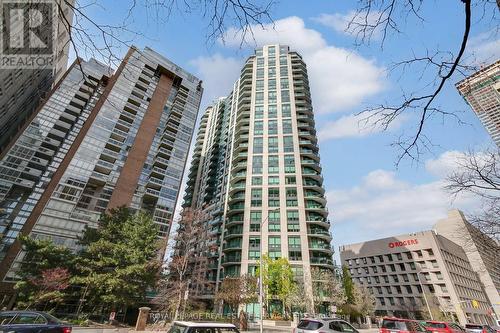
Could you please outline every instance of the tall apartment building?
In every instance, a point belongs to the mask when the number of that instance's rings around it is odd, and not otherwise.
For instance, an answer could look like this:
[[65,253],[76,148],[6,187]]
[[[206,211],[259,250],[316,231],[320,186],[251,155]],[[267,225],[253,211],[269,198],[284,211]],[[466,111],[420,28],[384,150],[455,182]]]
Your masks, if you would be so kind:
[[[261,255],[260,248],[272,258],[287,257],[297,278],[303,280],[305,286],[304,295],[312,308],[311,269],[333,269],[330,226],[324,193],[323,181],[306,65],[299,54],[289,50],[288,46],[268,45],[256,50],[254,55],[248,58],[232,91],[227,97],[220,99],[207,109],[201,121],[196,143],[186,191],[184,206],[205,210],[212,237],[210,244],[216,248],[209,253],[209,279],[213,284],[207,291],[208,298],[217,288],[224,276],[235,276],[254,273]],[[256,306],[252,306],[249,312],[258,313]]]
[[453,210],[448,213],[448,217],[437,222],[433,228],[436,232],[454,242],[463,248],[473,269],[478,275],[484,287],[485,292],[492,306],[498,320],[500,320],[500,244],[496,241],[490,238],[469,223],[467,221],[462,212],[458,210]]
[[480,119],[483,124],[495,143],[500,147],[500,60],[495,61],[497,62],[483,68],[477,72],[456,84],[457,89]]
[[340,246],[340,255],[342,264],[347,266],[355,283],[366,287],[376,297],[375,314],[421,319],[428,315],[427,303],[434,315],[440,312],[454,321],[458,319],[461,324],[470,323],[493,323],[490,304],[481,283],[464,250],[458,245],[433,231],[424,231],[360,243]]
[[169,232],[202,94],[201,81],[151,49],[139,50],[132,47],[113,76],[105,66],[94,61],[74,63],[24,129],[15,139],[13,145],[0,156],[0,276],[4,290],[8,291],[9,283],[16,280],[15,272],[23,255],[16,237],[21,233],[36,238],[52,239],[55,243],[74,248],[85,226],[96,226],[101,213],[123,205],[148,211],[159,226],[160,237],[166,238]]
[[[63,76],[67,68],[70,42],[70,36],[69,31],[73,17],[73,12],[70,6],[74,3],[74,0],[53,0],[53,6],[60,6],[60,10],[57,8],[53,8],[57,15],[55,27],[57,30],[54,34],[54,41],[53,46],[54,62],[51,67],[32,69],[23,68],[13,69],[0,69],[0,153],[4,150],[12,139],[28,120],[33,113],[54,84]],[[6,25],[2,23],[3,34],[7,34]],[[16,25],[18,29],[24,22],[18,20]],[[6,1],[1,6],[7,5],[10,2]],[[26,43],[29,36],[25,36]],[[14,25],[11,29],[17,29]],[[28,1],[25,6],[29,6]]]

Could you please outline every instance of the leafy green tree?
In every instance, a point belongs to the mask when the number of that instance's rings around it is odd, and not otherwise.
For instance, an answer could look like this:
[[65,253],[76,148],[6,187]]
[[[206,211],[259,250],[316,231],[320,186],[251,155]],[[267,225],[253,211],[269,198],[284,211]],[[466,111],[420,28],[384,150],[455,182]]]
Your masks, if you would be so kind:
[[350,304],[354,304],[355,303],[354,290],[354,285],[349,271],[347,266],[343,265],[342,268],[342,285],[344,289],[346,300],[346,302]]
[[[273,298],[281,301],[284,309],[284,314],[286,317],[288,313],[287,308],[287,304],[290,304],[289,299],[294,292],[296,285],[290,263],[286,258],[271,259],[267,254],[263,254],[263,283],[265,291],[266,300]],[[256,273],[258,277],[260,273],[260,269],[258,266]]]
[[67,247],[55,245],[51,240],[32,239],[26,236],[21,236],[20,239],[22,245],[24,256],[18,274],[20,280],[16,283],[15,288],[18,293],[18,306],[25,309],[32,307],[36,308],[50,306],[54,307],[65,298],[70,276],[75,273],[74,269],[75,265],[76,257]]
[[150,216],[142,212],[134,214],[127,208],[118,208],[102,215],[97,229],[87,228],[81,240],[83,249],[79,256],[78,265],[79,275],[72,278],[73,282],[84,286],[84,299],[88,299],[87,304],[95,307],[100,306],[104,308],[115,308],[133,306],[144,300],[147,289],[153,287],[158,277],[159,266],[158,253],[159,248],[157,227]]

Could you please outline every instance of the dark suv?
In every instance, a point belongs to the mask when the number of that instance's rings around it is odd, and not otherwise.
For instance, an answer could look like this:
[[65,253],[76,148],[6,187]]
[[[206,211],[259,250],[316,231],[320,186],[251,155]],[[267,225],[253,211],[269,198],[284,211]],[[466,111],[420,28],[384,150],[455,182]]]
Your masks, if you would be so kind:
[[49,314],[43,312],[33,311],[2,311],[0,314],[0,332],[19,333],[71,333],[72,327]]

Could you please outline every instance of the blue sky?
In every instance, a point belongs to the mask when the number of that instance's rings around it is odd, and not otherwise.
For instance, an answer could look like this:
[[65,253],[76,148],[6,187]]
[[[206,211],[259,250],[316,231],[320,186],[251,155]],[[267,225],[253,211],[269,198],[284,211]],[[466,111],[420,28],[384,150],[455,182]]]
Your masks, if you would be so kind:
[[[453,162],[467,149],[480,150],[492,145],[491,140],[473,113],[463,101],[453,85],[461,78],[456,76],[448,83],[437,102],[444,110],[458,112],[462,125],[452,118],[433,117],[426,126],[425,133],[433,142],[432,151],[421,155],[419,163],[406,159],[396,168],[395,164],[399,151],[390,145],[402,133],[409,134],[415,131],[415,114],[404,115],[388,131],[382,132],[375,128],[360,128],[355,114],[367,106],[387,101],[397,101],[403,89],[424,87],[429,77],[424,74],[422,79],[418,68],[387,76],[386,70],[393,62],[411,57],[412,53],[420,55],[428,48],[457,52],[463,29],[463,9],[458,0],[425,1],[421,13],[425,22],[410,17],[402,19],[401,34],[390,33],[382,49],[376,35],[371,45],[355,48],[353,36],[344,31],[345,23],[355,9],[356,1],[317,0],[313,1],[283,0],[271,9],[275,27],[255,28],[255,38],[241,47],[238,32],[229,25],[224,41],[206,42],[206,21],[196,14],[184,14],[175,10],[167,19],[162,12],[147,11],[139,6],[128,22],[128,28],[143,33],[132,42],[139,47],[150,46],[199,77],[204,81],[205,94],[200,112],[216,97],[227,94],[238,75],[241,65],[256,45],[277,42],[288,45],[302,54],[308,65],[318,132],[320,133],[320,149],[335,246],[429,228],[438,219],[445,217],[448,209],[454,207],[472,212],[478,204],[474,198],[450,198],[442,190],[444,176],[453,169]],[[481,18],[476,7],[467,56],[471,62],[491,62],[500,56],[500,40],[490,31],[499,22]],[[119,23],[126,14],[125,1],[103,1],[103,7],[91,7],[88,11],[99,23]]]

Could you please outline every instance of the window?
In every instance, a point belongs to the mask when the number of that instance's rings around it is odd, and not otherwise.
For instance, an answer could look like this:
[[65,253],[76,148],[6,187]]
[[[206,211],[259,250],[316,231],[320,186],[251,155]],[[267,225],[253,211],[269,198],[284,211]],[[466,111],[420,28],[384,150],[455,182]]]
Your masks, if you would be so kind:
[[262,177],[258,176],[254,176],[253,178],[252,176],[252,185],[262,185]]
[[402,260],[402,254],[401,253],[398,253],[396,254],[397,260]]
[[11,320],[15,317],[15,313],[4,313],[0,314],[0,325],[5,325],[9,324]]
[[282,116],[283,118],[287,118],[291,117],[291,109],[290,104],[282,104],[281,108]]
[[249,249],[255,250],[259,250],[260,248],[260,237],[255,236],[251,236],[250,238],[249,236]]
[[268,245],[269,251],[278,250],[280,251],[281,249],[281,240],[280,236],[269,236],[268,243]]
[[293,137],[291,136],[284,136],[283,139],[283,149],[285,153],[293,152],[294,150],[293,141]]
[[258,67],[262,67],[264,64],[265,59],[263,57],[259,57],[258,59],[257,57],[257,65]]
[[268,108],[268,118],[277,118],[277,106],[275,105],[269,105]]
[[268,133],[269,135],[278,134],[278,122],[275,120],[270,120],[268,123]]
[[268,70],[268,75],[271,79],[271,77],[275,77],[276,75],[276,68],[274,67],[269,67]]
[[269,155],[268,158],[268,173],[272,174],[275,173],[279,173],[279,159],[278,155]]
[[286,203],[287,207],[295,207],[298,205],[297,196],[297,190],[294,188],[287,188],[286,191]]
[[263,104],[264,97],[264,93],[262,92],[256,92],[255,97],[255,103],[258,104]]
[[288,247],[290,250],[293,249],[299,249],[299,251],[301,247],[300,238],[299,236],[289,236],[288,239]]
[[294,261],[298,261],[302,260],[302,254],[300,250],[298,251],[289,250],[289,260]]
[[12,325],[17,324],[15,325],[34,324],[44,324],[48,322],[44,319],[44,318],[37,314],[25,313],[27,314],[19,314],[9,323]]
[[286,66],[282,66],[281,68],[280,66],[280,75],[281,77],[289,75],[288,74],[288,68]]
[[258,207],[262,206],[262,189],[252,189],[251,192],[251,206],[254,207]]
[[299,212],[294,210],[287,210],[287,228],[288,232],[296,232],[300,231],[299,222]]
[[255,174],[261,174],[262,172],[262,167],[263,157],[261,156],[255,156],[253,157],[252,166],[252,172]]
[[268,191],[268,206],[271,207],[279,207],[280,203],[279,196],[279,188],[269,188]]
[[260,91],[264,90],[264,80],[257,80],[256,83],[256,91]]
[[268,82],[268,89],[271,90],[276,90],[276,79],[269,79]]
[[263,138],[261,137],[254,137],[253,148],[253,153],[263,153]]
[[346,323],[342,321],[333,321],[329,323],[329,328],[332,330],[339,332],[345,332],[352,333],[356,331],[353,327]]
[[268,152],[271,153],[278,153],[278,137],[269,137],[268,140]]
[[289,103],[290,101],[290,97],[289,90],[281,90],[281,102],[284,103]]
[[285,173],[295,173],[295,165],[294,156],[292,155],[285,155],[284,157],[284,161]]
[[268,184],[271,185],[278,185],[279,183],[279,176],[269,176],[268,179]]
[[288,185],[295,185],[296,183],[296,177],[294,176],[286,176],[285,179],[285,184]]
[[257,79],[261,79],[264,78],[264,69],[262,68],[258,68],[256,72],[256,77]]
[[255,119],[261,119],[263,118],[264,108],[263,106],[255,106]]
[[250,214],[250,231],[254,231],[256,232],[260,231],[260,227],[262,220],[262,212],[260,211],[251,211]]
[[386,256],[388,261],[392,261],[393,259],[391,254],[387,254]]
[[254,134],[257,135],[262,135],[263,133],[263,129],[264,129],[263,125],[263,121],[255,121],[254,126]]
[[276,91],[269,91],[268,94],[268,103],[276,103],[277,101],[277,95]]
[[287,65],[287,57],[285,56],[280,56],[279,61],[281,66],[282,65]]
[[282,121],[283,130],[283,134],[292,134],[292,121],[290,119],[286,119]]
[[276,211],[269,211],[268,216],[268,231],[271,232],[279,232],[280,230],[280,213],[277,209]]
[[288,78],[284,77],[286,78],[281,78],[281,89],[289,89],[289,82]]

